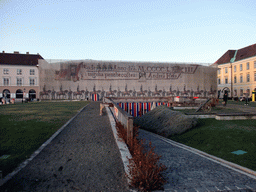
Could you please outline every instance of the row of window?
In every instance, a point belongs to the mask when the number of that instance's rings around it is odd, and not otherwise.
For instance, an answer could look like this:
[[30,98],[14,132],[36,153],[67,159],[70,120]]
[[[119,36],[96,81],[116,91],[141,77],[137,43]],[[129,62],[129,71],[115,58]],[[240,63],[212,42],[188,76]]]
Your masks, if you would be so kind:
[[[3,74],[5,75],[9,75],[9,69],[5,68],[3,70]],[[17,69],[17,75],[22,75],[22,69]],[[35,75],[35,69],[30,69],[30,75]]]
[[[7,89],[5,89],[1,94],[0,92],[0,97],[7,97],[8,99],[13,98],[23,98],[24,95],[22,90],[20,89],[16,90],[16,93],[9,93],[11,92]],[[29,98],[36,98],[36,91],[34,89],[30,89],[28,93],[29,94]]]
[[[3,80],[3,85],[6,86],[10,86],[11,82],[11,78],[9,77],[4,77]],[[22,86],[23,84],[23,78],[17,77],[16,80],[16,85],[18,86]],[[36,85],[37,84],[36,82],[36,78],[29,78],[29,85],[32,86]]]
[[[250,74],[247,74],[246,78],[246,82],[250,82]],[[240,83],[243,83],[243,76],[241,73],[240,78]],[[237,76],[234,76],[234,83],[237,83]],[[228,77],[225,77],[225,84],[228,84]],[[218,78],[218,84],[221,84],[221,80],[222,79]],[[254,73],[254,81],[256,81],[256,73]]]
[[[250,64],[248,61],[246,64],[246,70],[249,70],[250,68]],[[240,71],[243,71],[243,64],[240,64]],[[235,64],[234,68],[234,72],[237,72],[237,67]],[[225,73],[228,73],[228,67],[225,67]],[[256,61],[254,61],[254,69],[256,69]],[[218,74],[222,73],[221,72],[221,69],[218,69]]]
[[[240,96],[244,96],[244,94],[243,89],[240,89]],[[234,96],[238,96],[237,93],[238,95],[236,88],[234,91]],[[247,89],[245,93],[248,93],[250,96],[250,89]]]

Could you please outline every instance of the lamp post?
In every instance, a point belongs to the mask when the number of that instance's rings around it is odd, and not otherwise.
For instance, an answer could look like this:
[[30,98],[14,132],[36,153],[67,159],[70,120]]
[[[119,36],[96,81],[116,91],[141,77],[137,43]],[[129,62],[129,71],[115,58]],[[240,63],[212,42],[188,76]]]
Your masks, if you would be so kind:
[[26,89],[24,88],[23,97],[25,103],[25,93]]
[[233,101],[233,76],[232,73],[233,75],[232,68],[232,63],[230,63],[231,73],[231,98]]

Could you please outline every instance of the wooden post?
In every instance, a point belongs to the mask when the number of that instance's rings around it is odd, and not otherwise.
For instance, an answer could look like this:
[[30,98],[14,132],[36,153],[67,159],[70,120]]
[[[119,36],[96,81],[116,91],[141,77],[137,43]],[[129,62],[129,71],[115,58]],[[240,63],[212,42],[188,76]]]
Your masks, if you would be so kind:
[[127,144],[130,146],[132,146],[133,132],[133,118],[128,118],[127,123]]
[[100,115],[102,115],[102,111],[104,107],[104,104],[102,103],[100,103]]

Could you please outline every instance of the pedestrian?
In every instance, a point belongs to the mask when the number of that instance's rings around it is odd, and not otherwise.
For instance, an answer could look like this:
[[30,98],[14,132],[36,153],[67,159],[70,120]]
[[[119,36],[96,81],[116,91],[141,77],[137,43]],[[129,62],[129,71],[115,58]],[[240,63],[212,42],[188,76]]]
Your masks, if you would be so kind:
[[224,99],[224,106],[226,106],[228,98],[228,94],[227,91],[225,91],[223,101]]

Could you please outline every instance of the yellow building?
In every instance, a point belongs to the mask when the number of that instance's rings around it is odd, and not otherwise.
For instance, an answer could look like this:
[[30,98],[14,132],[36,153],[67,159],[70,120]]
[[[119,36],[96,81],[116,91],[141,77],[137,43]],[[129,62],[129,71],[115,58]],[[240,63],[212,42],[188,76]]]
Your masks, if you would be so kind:
[[236,50],[229,50],[214,63],[218,66],[217,78],[218,90],[218,94],[220,98],[222,98],[225,90],[229,91],[228,92],[228,96],[233,98],[234,97],[244,97],[248,92],[248,97],[252,97],[252,91],[256,90],[256,44]]

